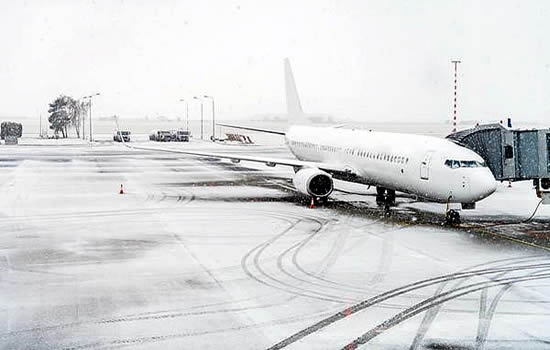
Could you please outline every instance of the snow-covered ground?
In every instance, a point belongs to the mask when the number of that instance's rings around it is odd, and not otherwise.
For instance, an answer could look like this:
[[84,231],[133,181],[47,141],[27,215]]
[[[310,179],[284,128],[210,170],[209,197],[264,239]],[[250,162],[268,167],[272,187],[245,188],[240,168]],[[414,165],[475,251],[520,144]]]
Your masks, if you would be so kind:
[[[373,189],[339,183],[332,202],[323,208],[309,209],[287,187],[292,169],[198,159],[175,154],[128,149],[119,144],[23,139],[20,146],[0,146],[0,349],[99,349],[110,348],[169,349],[254,349],[263,348],[314,349],[341,348],[355,341],[365,348],[431,348],[540,349],[549,347],[550,292],[548,267],[550,256],[542,245],[530,245],[480,233],[473,228],[449,229],[441,225],[443,206],[401,197],[394,217],[385,220],[374,204]],[[499,186],[498,192],[463,217],[477,224],[519,221],[530,216],[538,201],[528,183]],[[289,154],[279,145],[219,145],[195,140],[188,144],[163,144],[162,147],[183,147],[214,151],[243,152],[282,157]],[[535,216],[539,237],[550,220],[550,208],[542,206]],[[514,234],[514,224],[497,232],[522,238],[529,233]],[[125,193],[118,194],[122,183]]]

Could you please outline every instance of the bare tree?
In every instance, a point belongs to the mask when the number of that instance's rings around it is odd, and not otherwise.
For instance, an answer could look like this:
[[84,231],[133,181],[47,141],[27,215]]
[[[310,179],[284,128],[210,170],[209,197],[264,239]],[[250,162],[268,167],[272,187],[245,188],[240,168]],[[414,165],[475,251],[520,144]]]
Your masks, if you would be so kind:
[[69,111],[70,119],[70,123],[75,129],[76,134],[78,139],[80,137],[80,133],[83,122],[83,116],[87,113],[88,109],[88,104],[82,101],[73,99],[69,97],[68,107]]

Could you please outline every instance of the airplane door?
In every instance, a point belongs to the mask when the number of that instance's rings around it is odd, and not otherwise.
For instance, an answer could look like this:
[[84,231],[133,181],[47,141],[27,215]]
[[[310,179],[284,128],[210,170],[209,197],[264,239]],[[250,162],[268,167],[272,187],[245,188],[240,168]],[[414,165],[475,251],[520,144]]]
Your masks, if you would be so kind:
[[431,163],[433,152],[430,152],[426,154],[421,163],[420,170],[420,178],[423,180],[429,180]]

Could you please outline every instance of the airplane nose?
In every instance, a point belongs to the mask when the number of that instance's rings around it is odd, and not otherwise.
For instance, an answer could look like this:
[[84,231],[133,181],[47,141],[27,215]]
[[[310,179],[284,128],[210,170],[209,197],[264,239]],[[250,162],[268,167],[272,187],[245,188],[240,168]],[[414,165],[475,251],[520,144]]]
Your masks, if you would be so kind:
[[479,200],[483,199],[495,192],[496,188],[496,181],[493,175],[487,168],[482,174],[481,173],[476,177],[471,185],[471,190],[473,195]]

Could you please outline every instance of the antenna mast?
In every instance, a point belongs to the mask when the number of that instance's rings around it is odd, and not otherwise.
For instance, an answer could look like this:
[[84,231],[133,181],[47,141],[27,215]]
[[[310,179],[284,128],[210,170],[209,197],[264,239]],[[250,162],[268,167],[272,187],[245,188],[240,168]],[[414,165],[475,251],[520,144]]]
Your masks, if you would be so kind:
[[457,67],[460,62],[462,61],[458,60],[453,60],[451,61],[454,66],[454,90],[453,119],[453,133],[457,131]]

